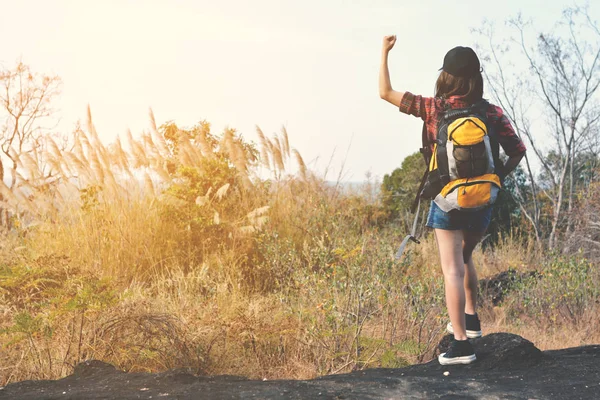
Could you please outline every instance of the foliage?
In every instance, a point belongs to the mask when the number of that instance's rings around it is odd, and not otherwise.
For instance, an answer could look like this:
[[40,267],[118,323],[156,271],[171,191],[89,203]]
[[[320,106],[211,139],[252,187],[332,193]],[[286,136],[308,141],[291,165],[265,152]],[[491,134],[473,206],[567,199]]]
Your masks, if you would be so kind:
[[422,177],[425,170],[425,166],[422,155],[418,152],[406,157],[402,162],[401,167],[396,169],[390,174],[384,175],[381,193],[383,200],[384,209],[393,217],[398,217],[409,211],[415,198]]
[[[489,63],[484,72],[494,101],[500,105],[520,136],[528,140],[529,156],[534,155],[541,166],[542,174],[539,180],[535,179],[529,158],[525,162],[533,196],[527,198],[518,198],[521,211],[532,226],[537,242],[546,239],[549,250],[561,245],[563,233],[569,233],[573,228],[569,216],[575,206],[578,176],[581,167],[577,159],[595,159],[599,150],[597,136],[599,120],[595,111],[600,83],[600,30],[596,21],[591,18],[589,7],[570,6],[564,9],[561,19],[556,23],[551,31],[532,29],[533,23],[520,15],[507,21],[509,30],[498,39],[493,25],[486,23],[477,31],[487,43],[486,47],[480,49],[480,56]],[[515,60],[521,60],[526,67],[520,70],[515,69]],[[542,193],[546,204],[541,204],[537,193]],[[542,119],[537,120],[535,110],[541,110]]]
[[517,229],[518,225],[521,215],[518,203],[515,199],[521,196],[525,193],[529,193],[524,172],[522,167],[518,166],[513,173],[504,179],[503,186],[493,207],[492,218],[487,231],[491,238],[485,244],[493,243],[497,243],[502,236],[510,233],[513,229]]
[[513,317],[518,318],[525,316],[532,317],[540,321],[547,320],[548,324],[566,323],[575,325],[587,317],[588,312],[600,299],[600,289],[598,285],[600,281],[600,275],[597,268],[587,260],[577,255],[564,257],[558,255],[548,260],[539,273],[525,278],[520,283],[520,288],[513,296],[514,306],[511,311]]

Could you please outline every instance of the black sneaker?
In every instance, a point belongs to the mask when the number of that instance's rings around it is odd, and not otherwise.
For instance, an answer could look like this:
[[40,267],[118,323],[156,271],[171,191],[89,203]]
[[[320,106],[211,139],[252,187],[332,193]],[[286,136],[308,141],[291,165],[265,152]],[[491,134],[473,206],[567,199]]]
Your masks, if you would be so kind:
[[439,355],[438,359],[441,365],[469,364],[476,360],[476,356],[472,345],[468,340],[460,341],[454,339],[451,342],[449,348],[446,352]]
[[[465,313],[466,329],[466,334],[468,338],[478,338],[482,336],[480,321],[477,314],[473,315]],[[447,325],[447,333],[454,334],[453,328],[450,322]]]

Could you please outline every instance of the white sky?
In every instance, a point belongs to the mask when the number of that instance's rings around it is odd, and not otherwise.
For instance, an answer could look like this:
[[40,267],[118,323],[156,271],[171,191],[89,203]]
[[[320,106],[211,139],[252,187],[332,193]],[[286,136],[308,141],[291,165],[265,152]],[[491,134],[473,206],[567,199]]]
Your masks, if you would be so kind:
[[215,133],[227,126],[235,128],[250,140],[255,140],[255,124],[269,135],[286,126],[291,143],[316,170],[323,171],[335,149],[334,174],[345,158],[346,180],[361,181],[368,170],[377,176],[389,173],[420,146],[420,119],[399,114],[396,109],[379,98],[377,86],[381,41],[384,34],[398,34],[398,41],[390,56],[391,79],[395,89],[431,96],[438,69],[447,50],[457,45],[473,45],[476,39],[470,32],[470,27],[479,27],[484,18],[495,20],[501,32],[504,19],[521,11],[543,29],[549,29],[569,2],[544,0],[506,0],[501,2],[425,0],[419,2],[399,0],[143,0],[72,0],[0,1],[0,65],[11,68],[20,57],[37,72],[58,74],[63,80],[62,94],[57,102],[61,119],[59,130],[70,131],[78,119],[84,119],[86,106],[90,103],[97,130],[107,143],[130,128],[136,134],[148,128],[148,108],[153,108],[158,124],[171,120],[184,127],[205,119],[212,123]]

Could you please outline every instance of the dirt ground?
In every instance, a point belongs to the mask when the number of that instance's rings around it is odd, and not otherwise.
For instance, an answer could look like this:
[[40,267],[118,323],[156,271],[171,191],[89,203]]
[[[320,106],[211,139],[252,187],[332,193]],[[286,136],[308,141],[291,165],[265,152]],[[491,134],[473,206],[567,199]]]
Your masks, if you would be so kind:
[[[600,399],[600,345],[596,345],[543,352],[522,337],[504,333],[495,333],[473,340],[478,359],[475,363],[465,366],[440,366],[436,359],[424,364],[398,369],[373,369],[345,374],[326,376],[312,380],[296,381],[289,380],[259,381],[233,376],[194,376],[182,371],[171,371],[153,374],[143,373],[125,373],[108,364],[94,360],[79,364],[72,375],[56,381],[24,381],[10,384],[0,390],[0,399],[28,400],[53,399],[316,399],[558,399]],[[444,351],[449,339],[449,335],[439,344],[438,351]]]

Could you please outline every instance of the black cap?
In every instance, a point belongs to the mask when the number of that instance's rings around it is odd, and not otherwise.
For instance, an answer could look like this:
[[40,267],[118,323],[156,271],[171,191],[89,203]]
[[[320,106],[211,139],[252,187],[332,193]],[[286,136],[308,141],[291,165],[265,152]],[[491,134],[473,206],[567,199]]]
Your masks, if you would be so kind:
[[469,47],[456,46],[445,55],[442,70],[454,76],[468,78],[473,76],[480,72],[480,62],[475,52]]

